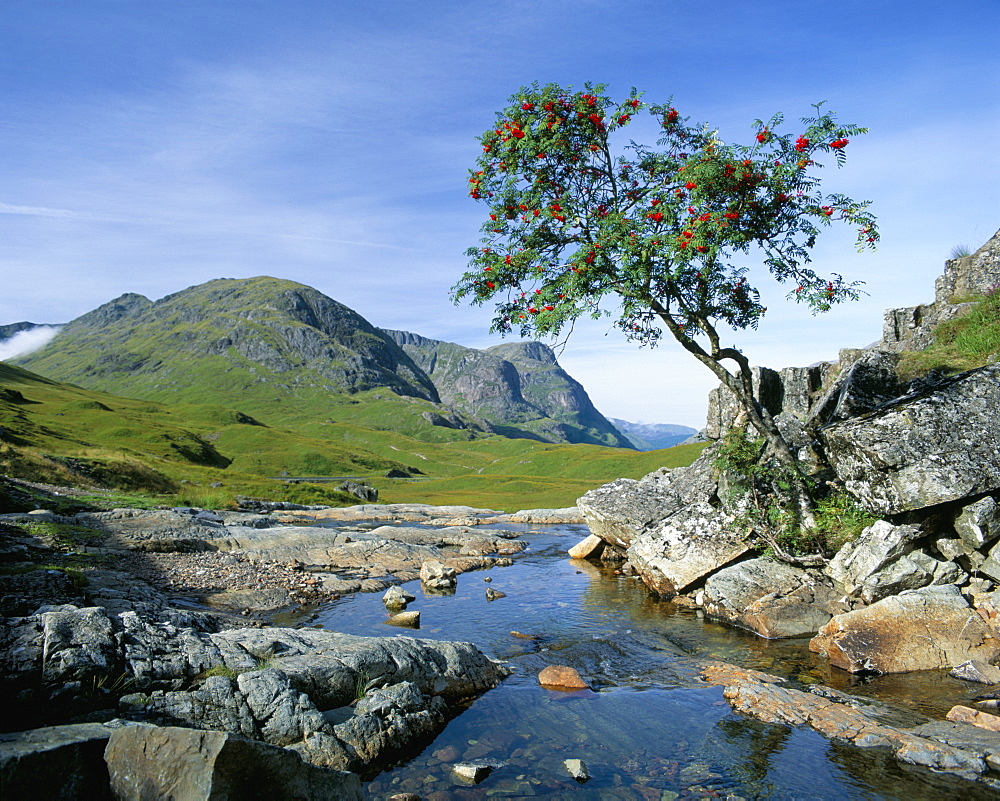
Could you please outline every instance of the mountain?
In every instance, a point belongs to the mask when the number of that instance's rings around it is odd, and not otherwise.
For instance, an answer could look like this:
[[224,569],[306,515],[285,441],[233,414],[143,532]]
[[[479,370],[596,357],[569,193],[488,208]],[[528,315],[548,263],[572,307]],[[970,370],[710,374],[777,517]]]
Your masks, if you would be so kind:
[[631,447],[630,443],[593,405],[584,388],[560,367],[552,350],[546,345],[536,342],[507,343],[480,350],[426,338],[409,332],[386,330],[387,334],[430,376],[442,402],[486,428],[502,435],[515,437],[529,435],[544,441],[602,444],[617,447]]
[[635,448],[644,451],[662,449],[672,447],[686,441],[698,433],[696,429],[686,426],[671,424],[658,424],[636,423],[614,418],[609,418],[610,422],[629,439]]
[[[578,442],[625,447],[631,446],[593,406],[580,385],[560,369],[550,349],[536,343],[511,343],[481,352],[400,332],[383,332],[349,308],[303,284],[267,277],[244,279],[219,279],[181,291],[154,302],[136,293],[124,295],[66,324],[45,348],[13,361],[37,373],[83,387],[159,402],[211,403],[231,406],[271,424],[296,426],[344,423],[380,430],[390,430],[432,442],[456,441],[493,433],[552,442]],[[484,388],[483,383],[500,374],[505,378],[495,387]]]
[[24,331],[29,331],[41,327],[39,324],[23,321],[10,324],[0,325],[0,343],[4,342],[15,335]]

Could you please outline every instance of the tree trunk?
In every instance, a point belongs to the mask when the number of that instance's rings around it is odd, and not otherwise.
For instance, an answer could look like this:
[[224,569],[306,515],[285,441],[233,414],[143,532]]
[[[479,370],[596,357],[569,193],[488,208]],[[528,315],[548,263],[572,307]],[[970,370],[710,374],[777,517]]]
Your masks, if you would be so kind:
[[[702,330],[707,334],[712,345],[711,353],[707,351],[685,332],[673,318],[669,311],[652,298],[646,298],[655,313],[664,321],[674,337],[683,347],[709,368],[732,393],[746,412],[750,422],[765,439],[769,451],[787,470],[790,487],[788,492],[796,522],[801,528],[810,529],[815,527],[814,508],[805,477],[801,471],[799,461],[784,438],[771,415],[754,394],[751,368],[749,362],[742,352],[734,348],[720,348],[718,334],[707,320],[701,319]],[[739,374],[735,376],[721,364],[726,358],[738,364]]]

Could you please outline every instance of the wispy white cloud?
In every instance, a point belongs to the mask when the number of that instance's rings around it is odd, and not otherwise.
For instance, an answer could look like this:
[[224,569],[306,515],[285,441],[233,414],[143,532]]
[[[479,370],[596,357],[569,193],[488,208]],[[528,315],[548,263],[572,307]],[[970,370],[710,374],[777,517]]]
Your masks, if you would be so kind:
[[[672,31],[704,29],[704,7],[693,3],[512,1],[500,8],[448,3],[296,4],[296,14],[260,3],[233,15],[221,5],[178,1],[162,19],[139,3],[129,14],[102,16],[92,9],[65,22],[66,60],[52,47],[33,68],[45,85],[22,89],[0,74],[0,101],[11,110],[0,133],[8,160],[0,218],[0,322],[29,318],[64,322],[128,290],[155,298],[213,278],[269,274],[313,285],[379,324],[474,346],[488,345],[489,308],[452,307],[447,292],[464,268],[464,249],[476,243],[482,210],[466,198],[465,172],[479,153],[475,139],[510,94],[529,81],[609,81],[616,92],[635,84],[656,101],[674,93],[695,118],[717,121],[726,137],[744,134],[751,119],[783,108],[792,120],[824,97],[846,120],[872,126],[872,133],[852,144],[846,171],[826,171],[830,188],[875,201],[885,237],[879,253],[855,256],[849,239],[830,231],[816,249],[817,266],[868,281],[869,299],[816,320],[785,304],[779,289],[760,332],[737,338],[756,363],[807,363],[877,337],[883,307],[929,301],[946,252],[959,241],[975,246],[995,231],[1000,161],[983,143],[997,126],[997,99],[981,76],[990,74],[989,14],[948,7],[909,17],[888,13],[890,5],[844,0],[837,15],[790,0],[744,5],[712,23],[712,38],[671,36]],[[704,403],[700,365],[617,345],[597,330],[574,336],[563,357],[608,415],[694,424],[687,407]],[[111,36],[127,18],[156,31],[154,41],[142,26]],[[851,10],[864,12],[865,26],[858,28]]]
[[50,342],[53,337],[59,332],[60,328],[56,326],[39,326],[34,328],[21,331],[0,343],[0,361],[25,355],[40,349]]

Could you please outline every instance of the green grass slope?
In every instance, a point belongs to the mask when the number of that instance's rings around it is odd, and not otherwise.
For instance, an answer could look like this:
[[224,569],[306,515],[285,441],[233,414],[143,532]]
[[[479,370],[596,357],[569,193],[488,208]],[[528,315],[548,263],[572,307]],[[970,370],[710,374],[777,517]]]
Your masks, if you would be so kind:
[[[572,505],[582,492],[621,476],[638,477],[660,466],[675,466],[693,461],[701,447],[688,446],[657,452],[640,452],[589,445],[560,445],[494,436],[480,439],[437,442],[419,441],[387,428],[379,430],[352,423],[308,420],[297,427],[268,426],[247,413],[215,404],[166,404],[127,398],[54,381],[0,361],[0,473],[35,481],[88,485],[153,495],[168,503],[225,506],[238,494],[334,505],[357,501],[331,489],[335,484],[310,482],[292,484],[274,479],[280,476],[310,477],[357,476],[377,487],[384,502],[462,503],[512,511],[521,508]],[[386,479],[388,470],[407,471],[417,479]],[[392,403],[410,403],[397,397]]]

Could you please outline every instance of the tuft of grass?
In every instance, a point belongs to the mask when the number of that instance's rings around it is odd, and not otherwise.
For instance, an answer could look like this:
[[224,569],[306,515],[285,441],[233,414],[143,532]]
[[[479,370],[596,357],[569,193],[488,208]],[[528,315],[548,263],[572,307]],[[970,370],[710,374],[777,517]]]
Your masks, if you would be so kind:
[[241,673],[220,663],[219,665],[214,665],[196,676],[196,679],[203,679],[211,677],[220,676],[233,680],[237,678]]
[[971,255],[973,250],[966,244],[962,243],[955,246],[950,252],[949,259],[952,260],[963,258]]
[[87,582],[83,571],[78,568],[59,564],[49,563],[40,564],[36,563],[23,563],[14,565],[0,565],[0,575],[23,575],[38,570],[58,571],[64,573],[70,580],[75,590],[82,591],[85,587]]
[[984,366],[996,360],[1000,350],[1000,292],[995,289],[977,299],[976,305],[964,314],[940,324],[934,331],[934,341],[929,347],[921,351],[905,353],[901,359],[897,368],[898,375],[905,381],[920,377],[932,371],[948,374],[962,372]]
[[854,497],[842,491],[830,495],[818,501],[816,505],[816,533],[823,543],[823,549],[830,554],[835,553],[847,543],[856,540],[864,529],[876,522],[879,518],[860,507]]

